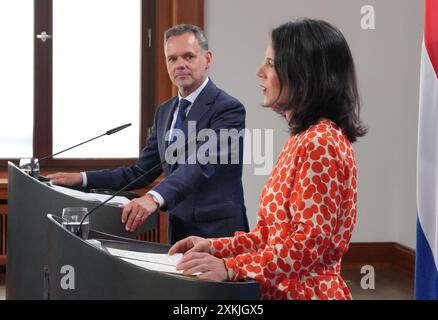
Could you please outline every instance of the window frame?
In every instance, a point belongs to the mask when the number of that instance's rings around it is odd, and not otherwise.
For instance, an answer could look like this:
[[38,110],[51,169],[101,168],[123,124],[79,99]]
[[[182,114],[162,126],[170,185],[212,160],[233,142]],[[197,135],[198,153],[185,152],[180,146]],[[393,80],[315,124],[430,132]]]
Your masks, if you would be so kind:
[[[156,107],[176,94],[177,90],[171,83],[166,70],[166,64],[163,52],[163,34],[171,26],[182,23],[191,23],[204,29],[204,0],[141,0],[142,17],[141,22],[142,27],[141,36],[141,79],[139,152],[144,148],[149,134],[149,130],[152,126]],[[33,140],[33,156],[40,159],[57,151],[52,151],[52,43],[50,38],[45,44],[35,37],[43,31],[52,34],[52,0],[34,0],[35,11],[34,30],[34,117]],[[137,158],[116,159],[46,159],[41,164],[42,172],[58,170],[74,171],[81,170],[89,170],[105,168],[113,168],[132,165]],[[0,172],[7,170],[8,160],[18,164],[19,159],[0,159]],[[149,41],[148,29],[151,29],[151,46],[146,46]]]
[[[35,36],[45,30],[49,35],[53,34],[53,0],[34,0],[34,75],[33,110],[34,114],[33,125],[33,157],[40,159],[60,150],[52,150],[53,118],[52,90],[53,86],[52,70],[53,48],[52,39],[43,42]],[[144,148],[153,119],[155,110],[155,63],[149,63],[156,60],[155,36],[149,36],[156,27],[156,0],[141,0],[141,40],[140,87],[140,108],[139,152]],[[41,163],[41,168],[74,170],[81,169],[87,170],[101,168],[112,168],[131,165],[135,162],[136,158],[97,158],[71,159],[67,158],[55,159],[50,158]],[[13,158],[11,159],[0,159],[0,169],[6,169],[8,160],[17,163],[20,159]]]

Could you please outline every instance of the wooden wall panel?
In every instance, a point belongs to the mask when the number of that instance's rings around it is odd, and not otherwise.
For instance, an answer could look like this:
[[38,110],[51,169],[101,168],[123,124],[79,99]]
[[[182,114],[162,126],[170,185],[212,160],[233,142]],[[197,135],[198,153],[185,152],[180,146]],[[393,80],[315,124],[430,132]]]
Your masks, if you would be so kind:
[[173,96],[172,89],[173,86],[170,80],[167,72],[164,54],[164,49],[163,45],[164,41],[164,32],[173,25],[172,16],[173,8],[171,0],[157,0],[156,5],[156,16],[157,20],[155,32],[156,46],[155,48],[156,52],[155,56],[156,66],[155,70],[156,92],[155,91],[156,106],[158,106]]
[[174,9],[173,14],[173,24],[183,24],[187,23],[196,25],[203,28],[204,24],[204,0],[173,0],[173,5]]
[[343,256],[342,265],[342,269],[355,269],[360,270],[361,267],[365,265],[371,265],[375,268],[384,268],[393,267],[409,275],[413,275],[415,270],[415,250],[406,247],[400,244],[393,242],[386,242],[382,243],[372,242],[370,243],[351,243],[348,252]]
[[6,248],[7,242],[6,244],[7,230],[7,181],[4,177],[0,177],[0,268],[6,264]]

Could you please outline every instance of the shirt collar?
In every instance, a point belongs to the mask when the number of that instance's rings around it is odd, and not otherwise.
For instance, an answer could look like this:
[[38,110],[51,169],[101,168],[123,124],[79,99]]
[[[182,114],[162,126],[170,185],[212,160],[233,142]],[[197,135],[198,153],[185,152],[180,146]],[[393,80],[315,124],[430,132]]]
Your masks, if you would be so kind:
[[201,86],[200,86],[194,91],[186,97],[184,98],[181,96],[179,92],[178,93],[179,102],[182,99],[188,100],[192,105],[196,99],[201,92],[205,87],[207,84],[209,80],[209,77],[207,77]]

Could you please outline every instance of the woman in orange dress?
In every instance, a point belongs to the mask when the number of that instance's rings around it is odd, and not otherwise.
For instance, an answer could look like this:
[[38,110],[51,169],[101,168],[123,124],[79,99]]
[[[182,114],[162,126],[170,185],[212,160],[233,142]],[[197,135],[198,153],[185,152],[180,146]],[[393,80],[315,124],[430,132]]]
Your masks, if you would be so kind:
[[283,115],[289,125],[290,135],[278,159],[275,167],[260,196],[257,226],[249,233],[237,232],[233,237],[210,239],[189,237],[178,242],[169,250],[169,254],[180,252],[185,254],[176,267],[187,274],[198,273],[198,278],[219,281],[238,281],[246,279],[254,279],[262,283],[261,299],[351,299],[350,291],[340,275],[342,256],[347,251],[356,220],[357,200],[357,174],[352,143],[366,132],[359,119],[359,102],[353,58],[347,43],[340,31],[326,22],[307,18],[284,24],[273,30],[266,51],[264,62],[257,72],[263,93],[263,105]]

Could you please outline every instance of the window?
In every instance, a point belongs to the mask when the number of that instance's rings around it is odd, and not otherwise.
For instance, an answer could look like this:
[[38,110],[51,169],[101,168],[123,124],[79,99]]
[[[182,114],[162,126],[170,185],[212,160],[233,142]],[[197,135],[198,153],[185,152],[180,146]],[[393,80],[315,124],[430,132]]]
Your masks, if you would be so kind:
[[[16,160],[22,157],[34,157],[41,158],[96,136],[125,123],[132,123],[132,126],[116,134],[104,137],[54,158],[46,160],[42,167],[88,169],[132,164],[144,146],[149,128],[152,124],[155,107],[154,90],[154,39],[150,36],[155,25],[155,0],[78,0],[74,1],[56,0],[1,0],[0,5],[0,25],[3,30],[14,30],[12,40],[0,53],[0,84],[2,92],[0,96],[1,113],[8,112],[0,126],[0,166],[5,169],[7,160]],[[51,37],[44,40],[36,38],[44,33]]]
[[[126,122],[132,122],[133,126],[112,136],[107,136],[89,146],[83,146],[62,156],[45,160],[40,167],[54,169],[92,169],[132,164],[145,143],[149,129],[152,125],[156,105],[167,100],[176,93],[167,75],[162,45],[164,31],[177,23],[192,23],[203,28],[204,7],[203,0],[86,0],[73,1],[59,0],[0,0],[0,27],[4,34],[0,56],[0,168],[5,170],[8,160],[16,161],[23,157],[44,157],[81,141],[82,137],[86,139]],[[98,66],[107,72],[106,84],[99,83],[99,78],[92,80],[96,73],[92,66]],[[109,102],[122,113],[112,114],[107,118],[97,118],[106,113]],[[127,85],[119,78],[133,78],[135,73],[139,81],[119,91],[119,87]],[[43,32],[54,36],[45,41],[35,38]],[[124,51],[119,59],[116,52],[109,52],[114,47]],[[94,52],[95,45],[100,43],[105,50]],[[138,10],[141,18],[137,13],[127,22],[125,18]],[[82,103],[85,98],[92,96],[93,103]],[[96,148],[109,146],[110,154]],[[78,111],[75,106],[86,106],[87,110]],[[137,24],[141,29],[125,32],[133,29],[132,25]],[[100,60],[93,64],[88,57]],[[68,114],[74,107],[76,115]],[[76,99],[74,104],[67,97]],[[116,78],[110,72],[119,73]],[[74,78],[65,73],[76,74]],[[89,108],[96,112],[92,116]],[[114,60],[123,60],[122,64]],[[140,69],[134,70],[134,64]],[[105,64],[112,64],[106,69]]]
[[2,41],[2,48],[0,52],[0,120],[0,158],[9,158],[32,157],[33,147],[32,143],[33,135],[33,15],[34,8],[32,0],[17,0],[15,1],[0,1],[0,28],[6,36]]
[[141,5],[140,0],[77,0],[73,1],[53,0],[53,151],[62,150],[98,135],[110,129],[126,123],[132,123],[132,126],[116,134],[102,138],[59,155],[60,158],[134,158],[138,156],[139,146],[140,94],[140,77]]

